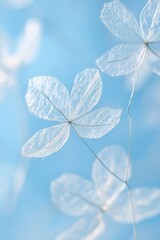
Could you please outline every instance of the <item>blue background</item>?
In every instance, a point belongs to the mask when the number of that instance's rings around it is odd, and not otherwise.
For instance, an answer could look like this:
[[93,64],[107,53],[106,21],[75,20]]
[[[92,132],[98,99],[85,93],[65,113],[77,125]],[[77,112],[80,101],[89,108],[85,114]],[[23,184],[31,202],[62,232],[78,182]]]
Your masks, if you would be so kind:
[[[38,56],[32,63],[16,70],[16,84],[12,87],[5,87],[0,102],[0,187],[0,231],[0,240],[47,240],[54,239],[62,231],[68,228],[76,219],[60,212],[51,202],[50,187],[50,182],[64,173],[74,173],[90,179],[91,171],[94,157],[73,132],[64,147],[58,152],[44,159],[26,159],[21,156],[21,147],[36,131],[48,126],[48,122],[39,119],[29,113],[25,100],[25,95],[27,90],[29,78],[40,75],[49,75],[54,76],[64,83],[70,91],[75,77],[75,76],[85,68],[96,67],[95,60],[112,47],[120,43],[104,26],[99,17],[105,1],[101,0],[61,0],[35,1],[23,8],[14,7],[1,0],[0,5],[0,28],[7,33],[16,48],[16,42],[23,30],[26,21],[31,18],[36,18],[42,23],[43,27],[42,41]],[[133,129],[132,162],[132,178],[130,182],[131,188],[147,186],[152,187],[160,187],[160,94],[160,77],[152,73],[143,86],[136,91],[132,105]],[[128,144],[128,121],[126,109],[131,90],[127,85],[128,78],[124,77],[112,78],[106,74],[101,73],[103,84],[103,93],[97,107],[106,105],[112,108],[123,108],[123,114],[119,125],[112,131],[101,139],[87,141],[97,154],[105,146],[119,143],[127,152]],[[156,216],[137,225],[138,240],[159,240],[160,232],[160,216]],[[115,223],[107,218],[105,235],[99,239],[117,240],[132,239],[132,226]],[[17,192],[14,188],[15,174],[19,166],[25,169],[26,177],[21,191]],[[141,10],[146,1],[135,1],[122,1],[138,18]]]

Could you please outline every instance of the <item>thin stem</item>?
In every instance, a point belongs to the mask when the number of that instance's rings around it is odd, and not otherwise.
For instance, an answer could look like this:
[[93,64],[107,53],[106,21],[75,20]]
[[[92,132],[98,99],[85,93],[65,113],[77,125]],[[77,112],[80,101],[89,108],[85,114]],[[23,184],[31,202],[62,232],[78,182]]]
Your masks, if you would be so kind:
[[136,229],[136,222],[135,217],[134,204],[132,196],[130,189],[130,188],[127,182],[126,181],[126,186],[128,191],[128,195],[130,200],[130,206],[132,214],[133,220],[133,228],[134,240],[138,239],[137,238]]
[[129,125],[129,137],[128,154],[127,170],[126,175],[126,181],[125,181],[127,184],[128,180],[129,168],[131,160],[132,137],[132,121],[130,109],[131,109],[131,104],[134,96],[136,81],[137,80],[140,69],[140,65],[141,66],[144,59],[144,57],[146,53],[146,48],[147,50],[146,46],[144,47],[143,47],[139,55],[139,58],[137,60],[136,69],[134,74],[132,78],[132,89],[130,97],[128,102],[127,109]]
[[42,93],[52,105],[56,110],[60,112],[67,121],[71,126],[74,131],[81,140],[87,147],[92,153],[99,161],[104,167],[107,171],[108,171],[116,178],[122,182],[125,183],[125,181],[123,180],[111,171],[101,160],[96,154],[85,141],[82,137],[81,139],[81,137],[76,130],[73,125],[75,124],[70,121],[69,120],[62,112],[63,111],[60,111],[50,99],[43,91]]
[[[136,237],[136,224],[135,217],[134,208],[132,196],[127,180],[126,178],[126,181],[123,180],[111,171],[102,161],[91,148],[86,142],[78,133],[72,124],[71,122],[71,124],[72,128],[76,134],[81,140],[85,145],[91,152],[96,158],[103,166],[107,171],[117,179],[126,185],[126,189],[127,188],[130,201],[131,210],[133,219],[133,228],[134,240],[138,239]],[[129,167],[129,160],[128,162],[128,169]]]
[[[130,201],[131,210],[133,219],[133,239],[135,240],[137,239],[136,234],[136,226],[135,215],[133,201],[132,196],[128,183],[129,171],[131,159],[132,143],[132,121],[130,109],[131,109],[131,105],[134,95],[136,83],[137,76],[138,74],[138,70],[139,70],[138,68],[135,72],[134,76],[132,78],[132,89],[131,93],[127,107],[128,118],[129,124],[129,136],[128,151],[128,155],[127,168],[126,177],[126,181],[125,181],[128,192],[129,197]],[[137,64],[138,66],[138,63]]]
[[87,143],[78,133],[72,124],[71,122],[71,124],[72,128],[76,134],[81,140],[90,151],[96,158],[103,166],[109,173],[110,171],[110,174],[114,176],[116,178],[123,183],[125,183],[125,181],[123,180],[109,169],[102,161],[96,154],[92,149]]
[[127,107],[128,118],[129,124],[129,138],[128,153],[127,169],[126,176],[126,182],[128,181],[129,167],[131,160],[131,152],[132,148],[131,150],[132,144],[132,121],[130,109],[131,109],[131,104],[134,96],[135,88],[136,81],[137,75],[137,71],[136,73],[132,78],[132,89],[131,93]]
[[127,165],[127,176],[125,181],[122,179],[109,169],[97,155],[83,138],[79,135],[74,126],[74,122],[73,124],[71,120],[70,122],[65,115],[60,111],[48,97],[43,93],[44,95],[49,101],[56,110],[59,111],[68,122],[69,123],[76,134],[81,140],[84,144],[96,158],[109,173],[121,182],[125,184],[128,191],[130,202],[133,219],[133,226],[134,236],[134,240],[136,240],[136,229],[135,218],[133,202],[132,196],[128,183],[128,174],[129,166],[131,155],[131,148],[132,130],[132,123],[131,119],[130,108],[132,100],[134,94],[135,86],[135,82],[137,75],[137,71],[133,79],[133,85],[131,94],[128,105],[128,113],[130,125],[129,142],[129,157]]

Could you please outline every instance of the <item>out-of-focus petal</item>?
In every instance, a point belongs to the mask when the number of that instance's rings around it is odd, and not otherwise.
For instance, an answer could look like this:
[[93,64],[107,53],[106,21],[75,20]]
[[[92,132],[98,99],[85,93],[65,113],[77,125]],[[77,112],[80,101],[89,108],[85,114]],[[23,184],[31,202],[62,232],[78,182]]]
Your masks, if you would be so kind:
[[97,196],[96,190],[92,182],[88,181],[77,175],[71,174],[65,174],[63,175],[57,179],[52,181],[51,185],[51,189],[52,201],[59,209],[67,214],[77,216],[81,216],[92,212],[100,209],[101,200],[98,195]]
[[25,28],[23,33],[19,39],[19,40],[17,43],[17,47],[14,52],[9,54],[5,59],[5,66],[9,69],[15,69],[21,66],[26,65],[32,62],[36,58],[40,48],[40,46],[42,35],[42,26],[41,22],[35,19],[29,19],[25,25]]
[[[133,205],[136,222],[139,222],[144,220],[155,216],[160,214],[160,189],[158,188],[136,188],[138,189],[131,190],[131,192],[133,200]],[[108,214],[115,220],[119,222],[126,223],[132,223],[133,221],[132,210],[131,212],[130,201],[128,196],[128,192],[124,192],[124,193],[120,195],[116,202],[109,211]]]
[[[122,191],[126,188],[125,184],[121,182],[105,169],[103,165],[97,160],[95,160],[93,167],[92,174],[92,178],[95,183],[96,188],[100,195],[101,194],[104,200],[104,206],[101,207],[106,211],[113,203],[117,198]],[[127,172],[128,158],[128,157],[125,151],[119,146],[113,145],[114,146],[107,147],[102,150],[98,155],[99,159],[115,174],[121,179],[125,182]],[[129,167],[129,172],[128,177],[130,177],[130,164]]]
[[68,229],[63,232],[58,236],[57,235],[56,240],[74,240],[72,239],[81,240],[92,240],[96,239],[103,233],[105,226],[104,220],[101,215],[96,215],[98,216],[92,215],[90,215],[85,218],[82,218],[77,221]]

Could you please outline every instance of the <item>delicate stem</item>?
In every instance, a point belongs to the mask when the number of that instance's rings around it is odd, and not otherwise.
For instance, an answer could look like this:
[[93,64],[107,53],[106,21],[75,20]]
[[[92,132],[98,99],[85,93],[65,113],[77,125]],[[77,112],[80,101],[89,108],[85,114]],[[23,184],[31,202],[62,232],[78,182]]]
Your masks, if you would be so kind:
[[[131,208],[133,219],[133,226],[134,240],[136,240],[136,227],[135,216],[133,202],[132,196],[127,180],[125,181],[123,180],[110,170],[102,161],[91,148],[86,142],[78,133],[72,124],[71,122],[71,124],[72,128],[76,134],[81,140],[85,145],[91,152],[96,158],[103,166],[109,173],[110,171],[110,174],[120,181],[125,184],[128,191],[128,193],[130,201]],[[129,167],[129,160],[128,162],[128,169]]]
[[134,240],[138,239],[137,238],[136,229],[136,223],[135,216],[134,205],[132,195],[130,189],[130,188],[127,182],[126,181],[126,186],[128,191],[128,195],[130,200],[130,206],[132,214],[133,220],[133,226]]
[[135,90],[136,79],[137,77],[137,72],[132,78],[132,89],[128,104],[127,109],[128,116],[129,126],[129,138],[128,153],[127,169],[126,176],[126,182],[128,181],[129,167],[131,160],[131,155],[132,139],[132,121],[130,109],[131,109],[131,105],[133,98]]
[[102,161],[96,154],[92,149],[87,143],[78,133],[72,124],[71,122],[71,124],[72,128],[76,134],[81,140],[90,151],[96,158],[103,166],[109,173],[110,171],[110,174],[114,176],[116,178],[123,183],[125,183],[125,181],[118,176],[109,169]]
[[[134,236],[134,240],[136,240],[136,231],[135,216],[134,212],[133,201],[130,189],[128,183],[128,177],[129,167],[131,156],[131,152],[132,134],[132,123],[131,119],[130,108],[131,104],[135,89],[135,83],[137,76],[137,70],[136,73],[132,80],[133,80],[133,83],[131,95],[128,104],[128,108],[127,108],[129,119],[129,156],[127,164],[127,170],[126,179],[125,181],[122,179],[109,169],[97,155],[88,144],[79,134],[76,130],[74,126],[75,124],[66,117],[54,104],[46,95],[46,94],[42,92],[42,93],[48,100],[56,110],[60,112],[67,121],[69,123],[76,134],[90,151],[102,165],[109,173],[121,182],[125,184],[128,191],[129,196],[131,205],[131,209],[133,218],[133,224]],[[138,62],[137,63],[138,65]]]

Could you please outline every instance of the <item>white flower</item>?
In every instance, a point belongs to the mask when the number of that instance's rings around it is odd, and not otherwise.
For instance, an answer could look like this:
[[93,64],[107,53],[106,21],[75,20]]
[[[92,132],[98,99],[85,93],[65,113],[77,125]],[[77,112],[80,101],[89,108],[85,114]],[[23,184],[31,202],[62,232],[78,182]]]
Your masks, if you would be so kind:
[[152,71],[160,75],[160,0],[149,0],[143,9],[140,16],[140,26],[135,18],[132,13],[128,11],[122,3],[118,0],[116,0],[105,4],[101,14],[102,21],[109,30],[117,37],[126,42],[113,48],[106,53],[96,61],[98,66],[102,71],[107,73],[112,76],[126,75],[141,67],[143,63],[147,61],[150,66]]
[[[81,217],[81,219],[58,237],[57,240],[63,239],[73,239],[74,234],[81,234],[82,237],[77,236],[76,240],[96,239],[103,231],[105,222],[105,216],[108,215],[114,220],[123,223],[127,223],[131,224],[133,220],[129,197],[125,184],[121,182],[108,172],[105,169],[97,160],[94,161],[92,172],[92,177],[90,181],[74,174],[65,174],[55,180],[52,181],[51,188],[52,202],[63,212],[69,215]],[[139,222],[143,220],[154,216],[160,213],[160,188],[143,188],[132,189],[131,192],[133,200],[134,210],[136,222]],[[98,155],[98,156],[109,169],[122,179],[125,179],[127,168],[127,154],[118,146],[112,146],[103,149]],[[95,230],[93,226],[96,220],[97,226],[101,226],[93,238],[86,238],[89,234],[83,226],[83,222],[87,222],[93,232]],[[82,222],[81,232],[78,228],[80,228],[80,222]],[[130,170],[129,175],[130,177]]]
[[7,37],[2,35],[0,42],[0,58],[1,56],[0,65],[0,89],[3,93],[3,88],[6,86],[12,86],[15,82],[16,74],[19,69],[31,63],[36,57],[39,50],[41,40],[42,32],[42,28],[41,24],[38,20],[34,19],[31,19],[26,22],[25,26],[24,31],[19,38],[16,44],[15,45],[14,50],[10,51],[13,46],[11,46],[11,40]]
[[96,105],[101,95],[102,87],[102,82],[98,70],[94,69],[86,69],[76,76],[70,96],[65,86],[59,81],[56,78],[43,76],[33,78],[29,82],[29,87],[26,95],[26,99],[30,112],[39,117],[51,121],[58,121],[59,124],[42,130],[38,132],[30,139],[27,142],[22,149],[22,155],[29,157],[44,157],[58,151],[66,142],[69,136],[71,127],[76,132],[79,137],[86,138],[99,138],[106,134],[118,124],[121,114],[121,109],[115,110],[106,107],[100,108],[92,112],[88,112]]

